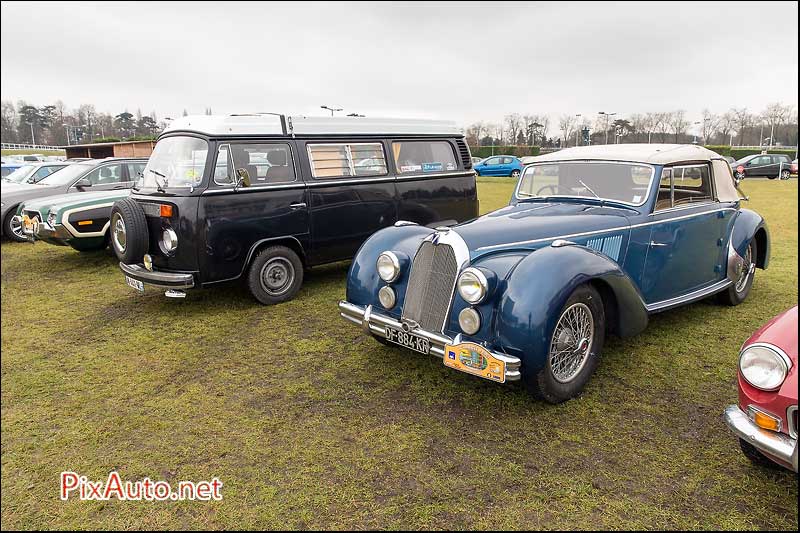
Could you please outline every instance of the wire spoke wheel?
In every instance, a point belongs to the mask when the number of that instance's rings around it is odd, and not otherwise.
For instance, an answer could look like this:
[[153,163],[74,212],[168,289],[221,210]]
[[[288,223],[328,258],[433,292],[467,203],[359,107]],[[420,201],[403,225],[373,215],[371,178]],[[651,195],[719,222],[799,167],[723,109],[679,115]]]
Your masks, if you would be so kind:
[[752,245],[748,245],[743,261],[742,267],[735,285],[735,289],[739,294],[746,288],[750,277],[753,271],[752,250]]
[[575,303],[566,309],[562,314],[555,328],[549,349],[549,362],[553,376],[559,383],[567,383],[573,380],[582,370],[591,351],[594,341],[594,318],[591,310],[585,303]]

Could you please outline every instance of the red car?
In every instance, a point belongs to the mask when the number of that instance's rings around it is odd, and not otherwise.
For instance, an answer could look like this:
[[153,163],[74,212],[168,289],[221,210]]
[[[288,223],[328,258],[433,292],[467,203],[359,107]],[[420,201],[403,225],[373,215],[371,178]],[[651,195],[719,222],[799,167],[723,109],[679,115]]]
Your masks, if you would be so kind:
[[764,466],[778,464],[798,472],[797,430],[798,416],[797,410],[798,396],[797,362],[798,358],[798,308],[796,306],[772,319],[745,342],[740,353],[738,378],[739,392],[739,405],[731,405],[725,410],[724,419],[728,426],[738,437],[743,454],[754,463]]

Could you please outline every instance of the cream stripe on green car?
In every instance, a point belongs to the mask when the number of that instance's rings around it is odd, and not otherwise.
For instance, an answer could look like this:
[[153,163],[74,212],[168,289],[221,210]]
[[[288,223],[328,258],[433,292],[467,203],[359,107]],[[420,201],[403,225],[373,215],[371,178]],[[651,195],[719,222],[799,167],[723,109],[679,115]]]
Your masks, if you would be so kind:
[[114,203],[129,196],[130,189],[91,193],[58,195],[27,201],[19,206],[17,213],[22,219],[23,231],[29,241],[41,241],[51,244],[63,246],[70,246],[79,251],[86,251],[102,249],[108,245],[109,230],[111,209]]

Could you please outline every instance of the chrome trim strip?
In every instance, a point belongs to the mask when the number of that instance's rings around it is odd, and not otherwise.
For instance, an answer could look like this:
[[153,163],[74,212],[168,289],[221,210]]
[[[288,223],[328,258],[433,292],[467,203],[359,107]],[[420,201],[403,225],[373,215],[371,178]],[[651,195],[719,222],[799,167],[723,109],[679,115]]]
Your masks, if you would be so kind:
[[733,283],[727,278],[710,286],[696,290],[692,292],[669,299],[646,305],[646,309],[650,313],[663,310],[685,304],[695,300],[704,298],[710,295],[725,289]]
[[791,438],[797,439],[797,427],[794,421],[793,413],[797,413],[798,408],[797,404],[789,407],[786,411],[788,432]]
[[209,195],[229,193],[233,192],[244,193],[253,191],[266,190],[302,189],[306,187],[305,182],[293,182],[285,184],[267,185],[233,188],[235,187],[213,188],[204,190],[200,195]]
[[126,264],[120,261],[119,266],[124,274],[145,284],[167,289],[187,289],[195,287],[194,276],[190,273],[179,273],[160,271],[150,271],[138,264]]
[[309,187],[321,187],[342,185],[378,183],[387,182],[391,182],[395,180],[395,178],[391,176],[388,177],[372,178],[367,177],[363,178],[348,179],[334,178],[324,179],[318,178],[314,178],[314,181],[307,181],[306,184]]
[[648,214],[649,217],[657,216],[663,213],[668,213],[676,211],[680,211],[694,208],[698,207],[702,207],[719,204],[723,202],[715,201],[705,201],[692,204],[682,204],[668,208],[654,211]]
[[[338,304],[340,316],[349,321],[362,327],[365,332],[386,339],[386,326],[403,331],[403,324],[393,318],[374,312],[371,305],[363,307],[341,300]],[[430,353],[443,359],[445,344],[456,344],[460,336],[453,339],[444,334],[434,333],[419,329],[415,329],[413,333],[428,340],[430,344]],[[505,379],[509,381],[515,381],[521,378],[521,362],[519,358],[501,353],[490,351],[491,355],[505,362],[506,366]]]
[[399,181],[404,181],[418,179],[444,178],[449,177],[467,177],[476,174],[472,171],[460,171],[458,172],[432,173],[426,174],[417,174],[409,175],[397,174],[396,179]]
[[590,235],[599,234],[617,231],[631,230],[637,228],[686,219],[702,215],[706,215],[717,212],[736,209],[732,207],[727,207],[709,211],[705,211],[682,216],[641,223],[632,225],[591,231],[536,239],[481,247],[475,250],[480,251],[511,246],[515,246],[545,242],[562,239],[567,240],[573,238]]
[[730,405],[725,409],[723,417],[726,424],[737,436],[768,455],[776,458],[785,463],[791,464],[793,471],[798,472],[797,439],[787,435],[762,429],[752,422],[747,415],[736,405]]

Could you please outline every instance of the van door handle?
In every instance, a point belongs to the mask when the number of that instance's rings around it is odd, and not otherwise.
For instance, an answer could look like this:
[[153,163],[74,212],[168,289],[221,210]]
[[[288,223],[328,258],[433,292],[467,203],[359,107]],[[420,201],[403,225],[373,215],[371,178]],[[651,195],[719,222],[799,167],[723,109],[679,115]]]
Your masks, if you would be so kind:
[[306,208],[307,206],[308,205],[304,202],[300,202],[298,203],[293,203],[289,205],[290,209],[294,209],[292,210]]

